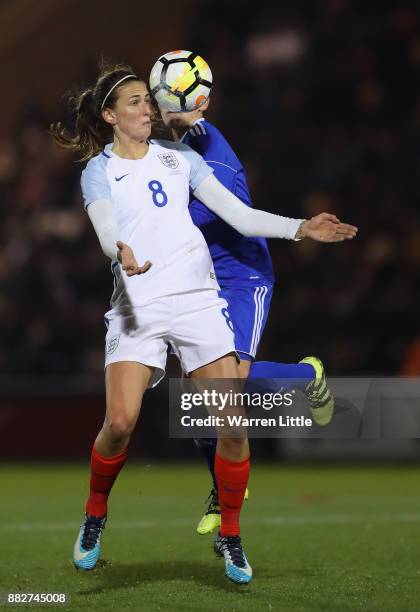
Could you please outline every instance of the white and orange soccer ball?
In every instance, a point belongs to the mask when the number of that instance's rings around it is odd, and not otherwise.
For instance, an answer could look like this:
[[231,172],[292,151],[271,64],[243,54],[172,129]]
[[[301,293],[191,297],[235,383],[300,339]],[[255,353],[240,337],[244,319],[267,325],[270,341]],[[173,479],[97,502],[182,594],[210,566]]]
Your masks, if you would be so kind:
[[212,74],[210,68],[203,58],[196,53],[184,50],[178,50],[166,53],[157,60],[151,71],[149,81],[151,93],[160,107],[170,112],[185,112],[194,110],[203,105],[209,96],[212,85]]

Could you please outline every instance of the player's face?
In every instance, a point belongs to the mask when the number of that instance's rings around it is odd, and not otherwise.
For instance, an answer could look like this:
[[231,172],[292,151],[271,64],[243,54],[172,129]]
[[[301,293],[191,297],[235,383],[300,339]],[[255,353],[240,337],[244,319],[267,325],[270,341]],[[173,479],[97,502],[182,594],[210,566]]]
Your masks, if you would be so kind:
[[143,142],[149,138],[151,131],[151,110],[150,96],[145,83],[137,81],[132,81],[118,88],[118,97],[113,109],[106,109],[104,117],[106,121],[112,124],[116,133],[120,135],[123,134],[131,139]]

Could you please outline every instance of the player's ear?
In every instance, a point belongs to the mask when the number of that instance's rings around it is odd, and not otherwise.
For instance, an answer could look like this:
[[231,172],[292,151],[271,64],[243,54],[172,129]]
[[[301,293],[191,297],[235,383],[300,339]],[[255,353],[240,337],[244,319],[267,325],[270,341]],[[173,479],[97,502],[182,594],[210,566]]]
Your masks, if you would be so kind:
[[110,108],[104,108],[101,113],[103,118],[105,122],[111,125],[115,125],[116,123],[116,116],[114,111]]

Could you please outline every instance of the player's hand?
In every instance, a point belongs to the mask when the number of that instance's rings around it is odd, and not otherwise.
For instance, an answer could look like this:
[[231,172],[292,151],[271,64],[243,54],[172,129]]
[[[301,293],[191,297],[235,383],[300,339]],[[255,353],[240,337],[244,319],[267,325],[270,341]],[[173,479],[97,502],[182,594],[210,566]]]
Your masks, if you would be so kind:
[[197,119],[197,115],[196,111],[184,112],[176,112],[168,111],[162,108],[160,108],[161,115],[164,122],[167,125],[171,128],[188,128],[192,127]]
[[349,224],[343,223],[333,214],[325,213],[321,213],[303,222],[300,227],[295,238],[302,238],[307,237],[316,241],[329,243],[336,242],[340,242],[349,239],[353,239],[356,235],[358,231],[357,227]]
[[132,250],[128,245],[120,241],[117,241],[118,252],[117,255],[118,259],[121,264],[122,268],[126,273],[129,277],[142,274],[148,271],[152,265],[150,261],[146,261],[143,266],[139,266]]

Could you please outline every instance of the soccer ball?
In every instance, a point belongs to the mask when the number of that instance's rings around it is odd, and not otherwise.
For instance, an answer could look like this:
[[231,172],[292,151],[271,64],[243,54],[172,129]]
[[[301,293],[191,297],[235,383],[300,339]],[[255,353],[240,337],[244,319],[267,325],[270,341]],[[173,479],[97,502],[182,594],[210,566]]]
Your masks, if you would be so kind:
[[203,105],[209,96],[212,85],[212,73],[207,63],[196,53],[183,50],[179,50],[166,53],[159,58],[151,70],[149,81],[151,93],[160,107],[165,110],[173,112],[192,111]]

